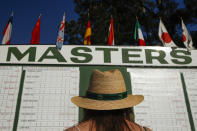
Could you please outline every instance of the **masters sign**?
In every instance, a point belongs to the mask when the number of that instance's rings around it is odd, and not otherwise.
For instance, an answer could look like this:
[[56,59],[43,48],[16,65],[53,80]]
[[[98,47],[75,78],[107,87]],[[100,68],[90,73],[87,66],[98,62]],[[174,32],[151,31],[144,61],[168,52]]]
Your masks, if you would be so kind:
[[156,47],[146,47],[120,46],[122,47],[116,46],[79,46],[67,45],[63,46],[61,51],[58,51],[54,45],[16,45],[18,46],[12,45],[7,46],[0,46],[0,64],[55,64],[60,65],[58,64],[65,65],[113,65],[136,66],[190,66],[197,67],[197,50],[193,50],[190,52],[183,48]]

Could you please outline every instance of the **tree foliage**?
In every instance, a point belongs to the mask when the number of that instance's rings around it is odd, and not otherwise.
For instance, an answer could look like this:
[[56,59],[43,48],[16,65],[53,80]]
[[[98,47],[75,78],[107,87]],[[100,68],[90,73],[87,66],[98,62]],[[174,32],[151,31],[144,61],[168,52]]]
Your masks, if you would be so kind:
[[[137,16],[142,28],[146,43],[149,45],[161,45],[158,36],[158,31],[159,19],[162,19],[169,33],[174,41],[178,46],[183,47],[182,38],[181,22],[180,17],[182,17],[185,23],[189,27],[195,26],[197,23],[197,14],[193,12],[197,12],[197,6],[194,7],[193,4],[197,0],[184,0],[184,3],[182,3],[183,8],[179,8],[179,4],[177,1],[169,0],[111,0],[74,0],[75,4],[76,4],[75,9],[76,13],[79,15],[79,19],[75,21],[73,20],[67,23],[66,28],[67,26],[66,32],[65,41],[70,44],[83,44],[83,39],[86,27],[87,21],[90,20],[92,29],[91,41],[93,45],[107,45],[108,30],[110,22],[111,15],[113,16],[114,22],[115,45],[137,45],[137,43],[134,39],[134,31],[136,20]],[[192,31],[193,39],[196,34],[197,29]],[[197,42],[195,38],[193,43]],[[89,18],[88,15],[88,9],[89,11]]]

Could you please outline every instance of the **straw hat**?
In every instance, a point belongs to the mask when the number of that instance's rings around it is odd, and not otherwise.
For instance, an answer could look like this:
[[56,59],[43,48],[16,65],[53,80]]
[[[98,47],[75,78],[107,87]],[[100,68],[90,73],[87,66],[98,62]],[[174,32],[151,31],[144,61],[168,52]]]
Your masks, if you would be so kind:
[[83,97],[78,96],[72,97],[71,101],[78,106],[82,108],[96,110],[107,110],[120,109],[132,107],[140,103],[145,99],[142,95],[135,95],[127,94],[127,89],[126,91],[125,83],[123,77],[121,73],[118,69],[114,69],[116,70],[113,70],[102,72],[98,70],[94,70],[92,73],[89,86],[85,96]]

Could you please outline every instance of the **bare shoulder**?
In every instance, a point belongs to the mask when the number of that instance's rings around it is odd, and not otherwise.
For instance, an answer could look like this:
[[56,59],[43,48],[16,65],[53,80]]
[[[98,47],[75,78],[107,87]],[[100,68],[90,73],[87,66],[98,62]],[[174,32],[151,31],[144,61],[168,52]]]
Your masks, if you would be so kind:
[[[126,122],[130,128],[130,129],[140,131],[153,131],[151,129],[146,127],[144,128],[140,125],[134,122],[127,120],[126,121]],[[146,129],[145,130],[145,128],[146,128]]]
[[136,123],[135,123],[138,127],[142,129],[142,131],[153,131],[151,129],[145,126],[145,127],[140,125]]
[[144,131],[153,131],[149,128],[145,127],[147,129]]
[[63,131],[80,131],[78,130],[83,131],[87,131],[89,129],[90,125],[91,124],[93,123],[89,120],[90,121],[87,121],[80,123],[77,125],[71,127]]
[[64,130],[65,131],[77,131],[76,127],[74,126],[73,126],[69,128]]

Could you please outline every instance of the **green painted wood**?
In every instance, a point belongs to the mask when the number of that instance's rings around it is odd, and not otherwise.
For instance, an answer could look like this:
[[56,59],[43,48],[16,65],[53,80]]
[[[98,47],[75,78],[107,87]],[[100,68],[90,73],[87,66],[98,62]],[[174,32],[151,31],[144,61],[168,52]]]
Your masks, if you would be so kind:
[[187,108],[188,115],[191,128],[191,131],[195,131],[195,127],[192,114],[190,106],[190,104],[187,91],[186,87],[187,89],[185,82],[184,76],[182,72],[180,75],[181,75],[181,80],[184,93],[185,100]]
[[21,76],[19,90],[17,102],[15,114],[14,123],[13,127],[13,131],[17,131],[17,128],[19,116],[20,108],[22,97],[23,88],[25,75],[25,70],[23,70]]

